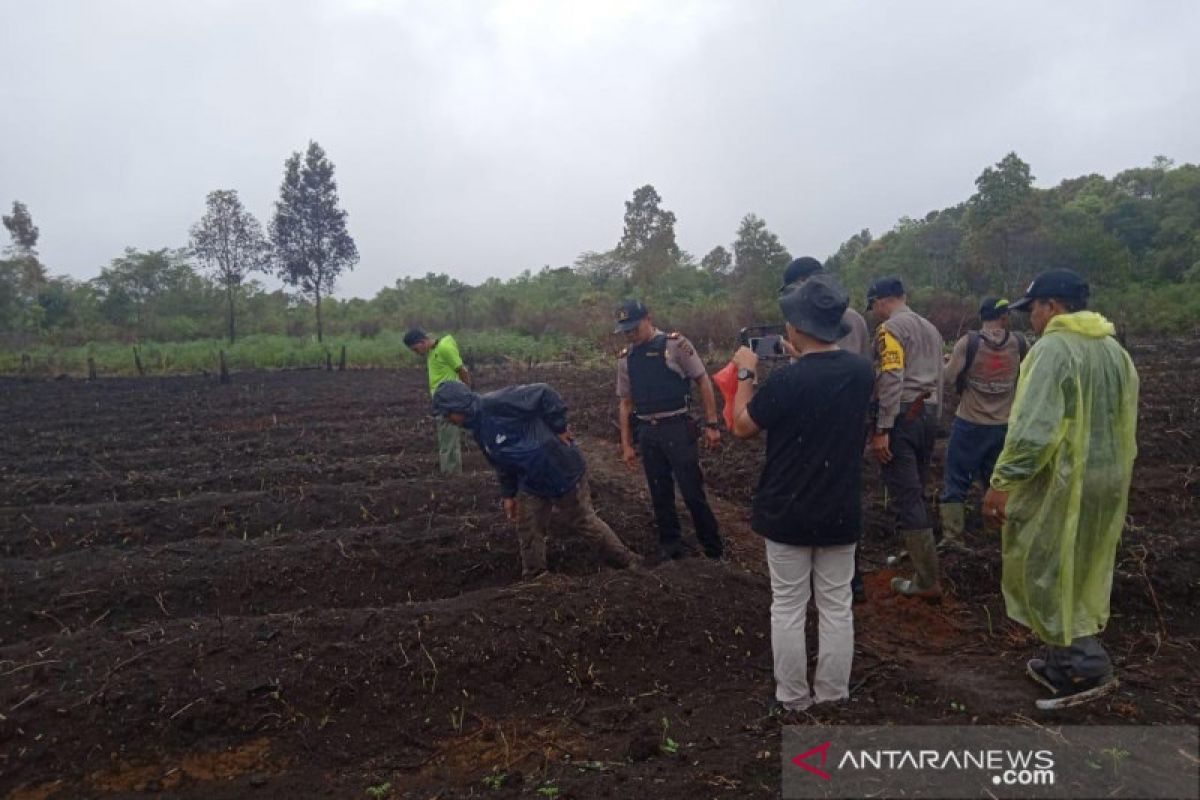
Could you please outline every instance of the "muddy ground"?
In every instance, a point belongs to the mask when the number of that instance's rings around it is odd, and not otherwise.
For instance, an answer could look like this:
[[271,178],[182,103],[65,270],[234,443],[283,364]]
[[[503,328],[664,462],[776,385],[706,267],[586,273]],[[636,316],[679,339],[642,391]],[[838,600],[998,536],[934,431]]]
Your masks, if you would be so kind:
[[[394,797],[773,797],[778,795],[778,724],[763,713],[772,688],[768,620],[769,594],[760,541],[747,529],[747,504],[761,461],[761,443],[731,443],[704,459],[716,510],[731,544],[731,565],[690,558],[633,573],[604,569],[587,543],[565,537],[551,540],[551,577],[521,583],[514,534],[499,512],[495,481],[477,451],[469,451],[462,478],[440,478],[422,374],[416,370],[241,374],[227,387],[206,378],[31,382],[0,381],[0,797],[144,797]],[[815,723],[1196,723],[1200,706],[1200,554],[1200,345],[1176,343],[1132,348],[1143,380],[1139,457],[1106,638],[1123,681],[1107,701],[1051,716],[1033,710],[1037,689],[1021,672],[1035,642],[1005,618],[999,591],[999,537],[972,524],[973,555],[944,559],[949,596],[939,607],[890,597],[884,555],[891,550],[876,469],[868,467],[868,532],[862,548],[871,600],[856,608],[857,650],[851,703],[811,712]],[[597,510],[634,549],[654,557],[655,539],[642,477],[627,473],[616,457],[611,371],[484,368],[477,376],[482,387],[547,380],[567,396],[589,463]]]

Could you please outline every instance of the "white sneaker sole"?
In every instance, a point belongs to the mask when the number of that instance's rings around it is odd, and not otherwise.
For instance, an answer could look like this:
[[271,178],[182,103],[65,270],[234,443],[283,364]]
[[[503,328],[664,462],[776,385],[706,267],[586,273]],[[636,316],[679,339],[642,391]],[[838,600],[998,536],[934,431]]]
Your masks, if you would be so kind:
[[1119,687],[1119,681],[1114,676],[1112,680],[1086,691],[1060,697],[1038,700],[1036,702],[1036,707],[1043,711],[1051,711],[1064,709],[1088,703],[1112,693]]

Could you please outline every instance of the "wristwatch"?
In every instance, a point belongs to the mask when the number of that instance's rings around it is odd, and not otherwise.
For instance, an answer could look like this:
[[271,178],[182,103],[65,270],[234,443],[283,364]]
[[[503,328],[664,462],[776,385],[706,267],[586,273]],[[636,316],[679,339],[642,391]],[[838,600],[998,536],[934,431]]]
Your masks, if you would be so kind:
[[740,381],[751,380],[755,378],[755,372],[744,367],[740,367],[737,372],[737,380]]
[[703,423],[703,427],[710,429],[719,430],[719,422],[711,422],[707,421]]

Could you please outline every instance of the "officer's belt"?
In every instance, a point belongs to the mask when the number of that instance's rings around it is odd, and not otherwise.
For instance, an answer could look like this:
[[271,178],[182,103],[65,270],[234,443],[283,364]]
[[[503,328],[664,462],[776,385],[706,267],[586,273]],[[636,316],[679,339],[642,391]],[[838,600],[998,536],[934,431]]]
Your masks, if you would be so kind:
[[687,414],[688,409],[685,407],[676,410],[643,415],[635,414],[635,417],[640,421],[651,425],[655,425]]

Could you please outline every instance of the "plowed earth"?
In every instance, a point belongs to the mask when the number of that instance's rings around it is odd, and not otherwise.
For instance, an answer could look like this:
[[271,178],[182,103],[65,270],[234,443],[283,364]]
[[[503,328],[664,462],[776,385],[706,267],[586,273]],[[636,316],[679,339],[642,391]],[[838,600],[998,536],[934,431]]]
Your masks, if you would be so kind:
[[[521,583],[514,534],[500,512],[495,480],[478,452],[469,450],[463,477],[440,477],[422,373],[372,371],[241,374],[227,387],[205,378],[0,383],[0,796],[20,798],[115,797],[366,797],[368,789],[392,798],[541,797],[772,797],[778,795],[778,724],[763,713],[770,693],[769,588],[760,541],[747,527],[747,504],[761,464],[761,442],[729,444],[703,460],[715,508],[731,544],[732,564],[721,566],[696,558],[658,565],[645,483],[616,460],[611,371],[481,370],[482,388],[545,379],[565,394],[587,457],[596,508],[626,542],[652,558],[649,570],[609,571],[583,540],[551,538],[551,576]],[[857,651],[850,704],[813,710],[811,723],[1078,723],[1197,722],[1200,577],[1200,346],[1170,343],[1132,348],[1143,380],[1139,461],[1113,592],[1113,618],[1105,637],[1123,682],[1107,701],[1048,717],[1032,708],[1039,689],[1021,674],[1036,642],[1005,617],[999,590],[999,536],[972,523],[973,554],[943,560],[950,596],[938,607],[890,596],[884,558],[892,549],[876,470],[868,465],[868,529],[862,549],[871,600],[856,609]]]

